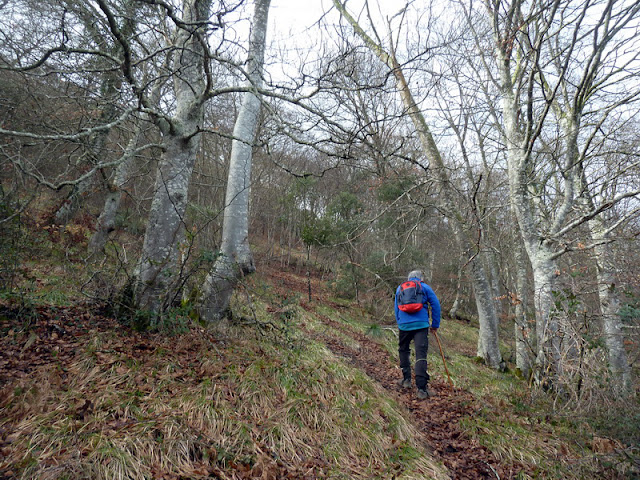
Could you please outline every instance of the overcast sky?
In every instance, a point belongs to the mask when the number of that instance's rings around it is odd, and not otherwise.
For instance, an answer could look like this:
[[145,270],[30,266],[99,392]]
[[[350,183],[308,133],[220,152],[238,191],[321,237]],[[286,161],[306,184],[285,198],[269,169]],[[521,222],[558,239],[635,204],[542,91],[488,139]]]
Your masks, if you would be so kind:
[[[321,18],[323,14],[333,8],[332,0],[272,0],[269,18],[270,28],[269,34],[271,39],[275,40],[288,37],[303,38],[308,35],[314,35],[307,30]],[[396,0],[370,0],[370,6],[374,14],[378,9],[378,3],[385,14],[394,14],[404,2]],[[347,5],[350,12],[358,14],[365,0],[350,0]],[[329,18],[333,21],[337,21],[338,15],[334,8]]]
[[[265,67],[272,79],[282,78],[294,74],[296,65],[301,61],[311,62],[316,54],[321,54],[322,46],[331,44],[331,36],[333,31],[330,27],[321,31],[316,24],[327,13],[322,25],[335,25],[340,19],[339,14],[333,6],[332,0],[272,0],[269,15],[269,29],[267,37],[271,59]],[[379,19],[380,9],[384,15],[394,15],[398,10],[400,5],[405,5],[405,0],[369,0],[369,5],[373,16]],[[348,10],[357,18],[361,12],[366,0],[349,0],[347,4]],[[367,29],[367,21],[362,24]]]
[[290,29],[299,30],[309,26],[321,16],[324,9],[329,7],[330,2],[327,0],[272,0],[270,14],[270,19],[271,27],[281,31]]

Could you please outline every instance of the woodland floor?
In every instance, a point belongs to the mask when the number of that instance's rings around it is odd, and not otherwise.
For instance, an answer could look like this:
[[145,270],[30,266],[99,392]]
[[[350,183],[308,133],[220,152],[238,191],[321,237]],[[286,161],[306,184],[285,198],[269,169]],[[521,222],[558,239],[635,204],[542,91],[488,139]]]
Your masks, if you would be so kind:
[[[328,327],[325,334],[317,330],[307,332],[316,340],[323,343],[337,356],[346,359],[347,363],[360,369],[377,382],[401,405],[405,407],[413,422],[422,433],[424,443],[435,459],[442,461],[453,479],[504,479],[515,478],[519,475],[536,475],[531,465],[506,464],[498,459],[491,451],[473,439],[461,424],[462,420],[471,416],[481,407],[479,400],[463,389],[450,387],[445,378],[433,377],[429,387],[436,395],[426,400],[417,400],[415,389],[402,389],[396,385],[399,369],[394,366],[396,361],[385,347],[374,338],[318,312],[317,307],[324,304],[337,309],[345,307],[335,303],[321,287],[319,278],[313,276],[314,302],[300,301],[301,307],[312,313]],[[69,368],[84,344],[99,332],[122,330],[122,326],[115,320],[97,312],[94,305],[80,304],[72,307],[42,307],[31,313],[37,316],[28,338],[15,342],[17,333],[11,326],[11,319],[15,319],[21,312],[5,310],[0,312],[0,328],[8,334],[0,336],[0,391],[5,393],[40,368],[55,365],[58,372],[58,381],[63,385],[70,374]],[[230,464],[236,471],[223,473],[215,467],[209,467],[193,477],[235,478],[322,478],[323,464],[311,462],[307,465],[292,466],[275,463],[270,466],[271,472],[268,476],[265,469],[250,468],[242,464]],[[307,277],[292,271],[284,271],[277,265],[261,265],[262,274],[283,298],[295,292],[302,298],[307,298]],[[156,336],[130,331],[121,341],[110,346],[111,351],[123,353],[130,357],[138,359],[159,348]],[[10,451],[16,435],[10,430],[14,422],[0,422],[0,479],[14,478],[11,466],[2,467],[2,460]],[[187,343],[174,351],[177,364],[189,365],[197,351],[197,345]],[[90,398],[69,407],[80,422],[93,407]],[[430,347],[429,360],[433,360],[439,353],[435,341]],[[159,473],[153,478],[192,478],[188,477],[175,477]],[[349,338],[360,347],[355,350],[344,338]],[[345,337],[339,338],[328,333],[338,331]],[[104,355],[103,364],[111,362],[109,355]],[[123,426],[116,423],[109,427],[115,430]]]

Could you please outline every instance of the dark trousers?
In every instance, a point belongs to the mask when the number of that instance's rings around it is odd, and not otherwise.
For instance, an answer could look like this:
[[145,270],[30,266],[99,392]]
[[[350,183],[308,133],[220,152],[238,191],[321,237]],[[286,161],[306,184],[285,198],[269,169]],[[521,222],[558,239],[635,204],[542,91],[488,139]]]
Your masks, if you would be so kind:
[[407,331],[399,330],[399,352],[400,366],[403,373],[404,379],[411,379],[410,347],[410,343],[413,339],[416,353],[415,374],[415,381],[418,389],[425,389],[429,380],[429,376],[427,372],[428,332],[429,328]]

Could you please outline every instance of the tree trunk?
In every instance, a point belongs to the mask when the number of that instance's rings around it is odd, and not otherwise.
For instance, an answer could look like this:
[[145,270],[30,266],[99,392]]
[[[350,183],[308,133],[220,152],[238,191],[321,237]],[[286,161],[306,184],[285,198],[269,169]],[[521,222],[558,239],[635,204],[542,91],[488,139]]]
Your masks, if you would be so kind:
[[540,236],[533,204],[529,188],[529,174],[531,158],[527,152],[526,143],[519,120],[520,114],[510,71],[510,59],[502,49],[496,48],[501,84],[505,143],[507,148],[507,157],[510,200],[527,253],[533,268],[534,292],[534,302],[536,313],[537,352],[536,357],[536,377],[540,382],[549,374],[557,381],[562,370],[559,344],[557,319],[550,316],[553,299],[553,285],[557,268],[549,242]]
[[490,272],[491,286],[491,291],[495,306],[497,318],[500,318],[503,312],[502,305],[501,296],[500,278],[497,259],[498,255],[494,250],[486,253],[486,259],[488,266],[488,271]]
[[456,291],[453,303],[448,315],[452,318],[458,318],[458,312],[460,308],[461,301],[462,277],[462,267],[463,265],[461,261],[458,266],[457,272],[456,283]]
[[110,232],[114,230],[116,217],[123,195],[123,187],[128,181],[133,155],[140,137],[140,131],[137,127],[134,134],[129,142],[121,163],[117,167],[115,172],[113,181],[109,188],[102,211],[96,223],[96,229],[89,242],[88,248],[89,252],[94,253],[103,251],[107,241]]
[[[128,143],[121,162],[117,167],[112,181],[108,187],[108,191],[102,211],[96,223],[96,230],[89,243],[88,248],[89,252],[96,253],[104,250],[109,234],[115,228],[115,219],[124,195],[123,188],[129,179],[129,175],[133,160],[139,143],[144,134],[143,130],[144,120],[151,121],[150,115],[145,115],[141,118],[137,117],[134,119],[133,134]],[[162,90],[163,82],[156,80],[155,84],[151,90],[150,99],[151,103],[155,105],[160,101]]]
[[[122,78],[119,71],[109,70],[102,75],[100,93],[104,106],[100,112],[100,124],[106,124],[111,122],[118,116],[118,99],[121,94]],[[67,224],[82,206],[84,199],[96,181],[95,175],[91,175],[76,184],[55,214],[55,221],[59,224]],[[98,163],[105,155],[104,147],[111,129],[103,129],[90,138],[87,152],[79,162],[93,164]],[[91,14],[87,15],[82,2],[74,2],[70,0],[65,0],[68,9],[76,10],[79,17],[83,20],[85,28],[92,36],[95,43],[99,45],[105,42],[104,33],[94,27],[95,18]],[[136,27],[136,12],[140,6],[134,1],[127,0],[125,4],[125,13],[121,29],[121,35],[125,38],[129,38],[134,34]],[[110,52],[115,58],[120,52],[117,42]]]
[[479,319],[479,335],[477,355],[484,359],[485,363],[493,368],[504,369],[505,365],[502,358],[498,343],[498,322],[491,287],[487,277],[486,272],[482,263],[478,258],[471,263],[472,278],[472,282]]
[[[598,216],[588,222],[591,238],[595,245],[595,259],[597,271],[599,301],[601,311],[605,344],[608,352],[609,367],[619,387],[626,391],[632,387],[631,370],[628,362],[627,353],[624,346],[624,335],[621,327],[620,306],[620,293],[621,289],[615,273],[616,269],[613,259],[613,254],[610,244],[610,233],[605,224],[604,220]],[[591,211],[595,207],[587,188],[585,194],[587,206]]]
[[[548,242],[539,237],[529,196],[526,175],[525,161],[523,157],[523,150],[514,139],[519,137],[515,124],[505,120],[505,127],[508,152],[510,193],[511,201],[528,256],[532,265],[534,289],[534,302],[536,314],[536,336],[537,340],[536,367],[536,376],[539,381],[549,373],[557,382],[563,369],[560,351],[560,342],[557,316],[550,316],[553,303],[553,290],[557,267],[553,252]],[[510,104],[507,99],[505,103],[505,118],[517,116],[514,104]]]
[[[629,7],[621,3],[616,11],[616,2],[608,2],[604,10],[586,1],[574,10],[577,22],[564,23],[565,15],[571,2],[550,2],[547,9],[539,9],[536,3],[517,1],[509,2],[485,2],[492,23],[500,89],[503,99],[502,121],[508,154],[508,171],[511,200],[527,252],[533,268],[538,341],[536,365],[539,373],[561,379],[563,364],[560,335],[567,317],[559,311],[560,317],[552,313],[554,281],[557,269],[556,260],[565,252],[558,244],[566,234],[599,213],[596,209],[576,222],[567,222],[575,210],[579,173],[584,156],[598,150],[589,144],[581,155],[578,146],[579,138],[589,139],[589,134],[581,130],[581,121],[587,114],[592,128],[601,129],[614,110],[637,96],[637,90],[632,90],[624,101],[617,97],[610,105],[599,96],[615,81],[619,69],[609,69],[601,59],[616,57],[624,48],[623,33],[629,24],[636,21],[640,6]],[[537,175],[543,168],[535,164],[538,140],[543,144],[547,127],[556,128],[556,123],[561,127],[563,151],[555,171]],[[555,177],[559,183],[552,188],[560,193],[561,204],[553,209],[552,215],[536,208],[535,203],[545,201],[537,193],[543,193],[548,178]],[[606,315],[615,317],[616,301],[608,298],[605,291],[612,281],[605,273],[602,281]],[[613,321],[604,327],[608,341],[618,337],[617,321]],[[624,349],[612,344],[613,362],[624,368],[620,355]],[[592,17],[596,9],[602,18],[591,26],[582,20]],[[598,109],[603,112],[599,121],[592,116]],[[549,111],[555,111],[556,119],[548,121]],[[547,79],[547,65],[553,65],[554,69]],[[469,16],[469,28],[474,29],[473,18]],[[627,191],[628,196],[638,195],[633,191]],[[544,186],[536,188],[536,179]]]
[[201,311],[201,317],[209,321],[214,321],[220,318],[227,309],[236,283],[242,275],[254,272],[255,268],[248,240],[249,201],[252,161],[252,151],[259,124],[261,101],[258,91],[263,85],[262,74],[270,0],[256,0],[253,25],[248,55],[247,70],[248,86],[256,90],[244,93],[240,110],[235,123],[224,212],[221,254],[204,281]]
[[170,125],[162,125],[165,149],[161,159],[156,178],[155,190],[141,256],[138,263],[135,293],[137,307],[159,314],[179,295],[178,288],[182,282],[180,276],[179,253],[184,237],[184,215],[186,210],[188,189],[197,151],[200,144],[199,126],[203,124],[203,117],[205,96],[204,59],[203,43],[210,12],[210,0],[185,0],[183,5],[185,24],[178,34],[177,45],[181,52],[176,57],[174,68],[181,73],[174,82],[176,97],[176,111]]
[[[605,345],[608,353],[609,367],[615,381],[622,390],[628,390],[632,388],[631,370],[624,344],[624,335],[621,328],[620,307],[620,293],[621,289],[616,274],[616,268],[611,247],[611,233],[602,217],[597,215],[587,223],[594,248],[598,287],[598,291]],[[583,165],[579,162],[580,175],[579,176],[580,204],[586,212],[594,211],[596,207],[588,187]],[[577,152],[577,136],[571,138],[576,145]],[[576,158],[580,157],[576,153]]]
[[[615,276],[615,270],[610,260],[611,252],[608,244],[600,244],[596,249],[596,258],[598,277],[598,290],[603,322],[604,337],[609,359],[609,367],[616,380],[623,389],[628,390],[632,387],[631,373],[624,344],[624,337],[621,326],[620,307],[620,288],[617,284]],[[604,238],[598,238],[601,226],[592,226],[595,241],[604,240]]]
[[516,298],[513,300],[515,304],[515,320],[514,324],[515,332],[516,368],[524,378],[529,378],[531,373],[531,353],[533,350],[533,338],[528,324],[527,315],[528,296],[527,291],[527,262],[526,253],[518,230],[515,235],[514,244],[514,251],[516,275]]
[[155,193],[151,208],[148,225],[143,244],[143,252],[138,264],[136,296],[138,307],[156,313],[160,313],[169,306],[177,294],[177,289],[181,282],[179,275],[179,251],[184,238],[184,214],[186,210],[188,189],[199,141],[197,136],[187,141],[181,137],[167,137],[164,143],[166,149],[156,177]]
[[561,340],[559,334],[559,320],[557,315],[552,313],[552,307],[554,303],[553,290],[557,270],[557,266],[549,251],[541,249],[529,255],[532,263],[534,280],[534,302],[536,314],[536,326],[537,350],[535,363],[536,369],[535,373],[537,381],[543,384],[548,377],[553,381],[553,385],[559,387],[563,368],[561,349]]

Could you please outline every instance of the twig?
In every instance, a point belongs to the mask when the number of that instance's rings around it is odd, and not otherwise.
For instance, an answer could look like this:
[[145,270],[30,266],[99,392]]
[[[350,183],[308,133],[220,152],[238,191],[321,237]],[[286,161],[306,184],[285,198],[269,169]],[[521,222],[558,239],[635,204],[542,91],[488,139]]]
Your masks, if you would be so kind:
[[396,329],[389,327],[382,327],[383,330],[388,330],[392,332],[397,338],[398,336],[398,331],[397,333]]
[[488,463],[483,461],[481,462],[488,466],[495,475],[498,480],[500,480],[500,477],[496,470]]

